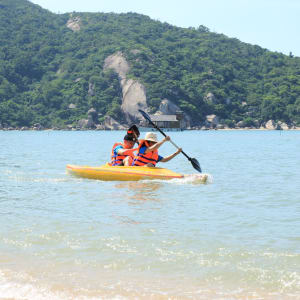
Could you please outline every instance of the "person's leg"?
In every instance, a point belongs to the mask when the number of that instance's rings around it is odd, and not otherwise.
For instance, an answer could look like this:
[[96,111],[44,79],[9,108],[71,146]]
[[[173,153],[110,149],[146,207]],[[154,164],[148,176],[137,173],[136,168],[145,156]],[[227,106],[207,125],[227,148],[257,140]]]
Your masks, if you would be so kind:
[[133,159],[132,158],[131,156],[127,156],[123,161],[124,166],[131,166],[132,164]]
[[150,163],[149,163],[145,165],[143,166],[145,167],[155,167],[154,164]]

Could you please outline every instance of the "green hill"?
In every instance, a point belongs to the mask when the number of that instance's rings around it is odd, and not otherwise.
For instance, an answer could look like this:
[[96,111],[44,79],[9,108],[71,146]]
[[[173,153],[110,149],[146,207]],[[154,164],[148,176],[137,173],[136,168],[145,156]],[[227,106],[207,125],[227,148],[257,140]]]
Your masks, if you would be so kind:
[[[121,111],[122,93],[117,74],[111,71],[102,71],[105,57],[122,50],[131,67],[129,77],[137,79],[146,86],[148,105],[153,112],[157,109],[162,99],[166,98],[170,100],[191,116],[194,124],[202,124],[207,114],[217,114],[228,126],[242,120],[247,125],[260,124],[270,119],[300,125],[300,58],[269,51],[258,46],[244,43],[221,34],[212,33],[204,26],[186,29],[155,21],[146,16],[133,13],[122,14],[88,13],[72,13],[73,18],[80,17],[80,31],[72,31],[66,26],[71,14],[54,14],[26,0],[0,0],[0,123],[10,126],[30,126],[35,123],[39,123],[46,127],[57,126],[62,127],[68,124],[75,124],[80,118],[84,118],[89,108],[94,107],[101,116],[110,115],[120,120]],[[90,83],[94,85],[94,95],[88,93]],[[75,105],[74,109],[68,108],[71,103]],[[214,97],[206,97],[211,92]]]

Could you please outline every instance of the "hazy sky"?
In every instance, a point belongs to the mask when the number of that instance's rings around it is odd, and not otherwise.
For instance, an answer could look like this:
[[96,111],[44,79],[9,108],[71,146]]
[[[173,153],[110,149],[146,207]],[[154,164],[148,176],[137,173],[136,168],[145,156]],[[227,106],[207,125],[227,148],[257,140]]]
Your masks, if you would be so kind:
[[80,12],[113,12],[117,13],[126,12],[135,12],[150,16],[153,19],[172,24],[181,27],[197,27],[201,25],[208,27],[211,31],[224,34],[230,37],[234,37],[244,42],[258,45],[273,51],[281,52],[288,55],[291,51],[296,56],[300,56],[300,0],[184,0],[180,1],[174,0],[29,0],[55,13],[62,13],[75,11]]

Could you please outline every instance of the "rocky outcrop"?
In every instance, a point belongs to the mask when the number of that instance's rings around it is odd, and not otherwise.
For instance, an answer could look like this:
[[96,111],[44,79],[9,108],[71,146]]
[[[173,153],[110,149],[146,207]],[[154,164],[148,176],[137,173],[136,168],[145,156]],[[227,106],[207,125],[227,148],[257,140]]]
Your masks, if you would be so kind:
[[126,79],[126,75],[130,68],[128,63],[122,52],[119,51],[114,54],[107,57],[104,62],[104,70],[111,69],[115,71],[119,76],[120,79]]
[[158,110],[155,114],[159,115],[162,114],[168,115],[175,114],[176,114],[176,112],[180,111],[180,109],[177,105],[173,103],[169,100],[167,99],[163,99],[160,105]]
[[93,108],[91,108],[88,112],[88,120],[90,120],[94,123],[92,124],[95,125],[98,123],[98,115],[97,111]]
[[83,119],[79,120],[77,124],[77,128],[82,129],[94,129],[98,123],[98,116],[97,111],[93,108],[92,108],[87,112],[88,116],[88,119]]
[[181,127],[183,128],[187,128],[191,127],[191,117],[187,114],[182,112],[179,106],[178,106],[171,101],[167,99],[163,99],[160,105],[158,110],[155,113],[155,115],[177,115],[177,119],[178,121],[180,117],[181,123]]
[[35,123],[32,128],[34,130],[42,130],[45,128],[39,123]]
[[130,79],[127,79],[126,75],[130,68],[128,62],[122,53],[120,51],[106,58],[104,64],[104,70],[111,69],[115,71],[118,75],[120,80],[120,84],[122,89],[122,103],[121,108],[125,116],[127,122],[129,123],[136,120],[139,115],[138,109],[147,110],[146,94],[146,90],[144,86],[138,81]]
[[139,82],[131,79],[127,80],[124,80],[122,87],[123,99],[121,107],[125,115],[126,121],[129,123],[137,119],[139,114],[138,109],[147,110],[146,94],[146,90],[144,86]]
[[264,126],[262,129],[275,130],[287,130],[295,128],[295,126],[289,125],[287,123],[280,121],[276,122],[273,120],[269,120]]
[[240,121],[236,123],[236,127],[239,128],[245,128],[246,126],[244,121]]
[[290,129],[288,125],[284,122],[279,121],[277,124],[278,128],[282,130],[289,130]]
[[265,128],[269,130],[275,130],[277,127],[274,121],[275,120],[270,120],[265,124]]
[[94,124],[92,120],[93,119],[88,118],[90,119],[82,119],[78,121],[77,125],[78,129],[89,129],[94,128]]
[[113,118],[109,116],[106,116],[104,121],[101,125],[102,129],[107,130],[127,130],[127,127],[126,127],[122,125]]
[[218,102],[218,101],[214,94],[210,92],[203,98],[203,99],[205,103],[212,104],[217,104]]
[[219,124],[217,125],[216,125],[215,129],[228,129],[228,126],[227,126],[223,124]]
[[219,117],[213,114],[209,115],[208,116],[207,114],[206,119],[204,123],[205,127],[210,128],[216,128],[219,124]]
[[80,31],[81,27],[81,20],[79,16],[75,17],[71,16],[73,15],[71,14],[70,18],[67,22],[66,26],[70,29],[75,32]]
[[255,128],[259,128],[261,124],[262,123],[258,120],[256,118],[253,122],[253,124]]

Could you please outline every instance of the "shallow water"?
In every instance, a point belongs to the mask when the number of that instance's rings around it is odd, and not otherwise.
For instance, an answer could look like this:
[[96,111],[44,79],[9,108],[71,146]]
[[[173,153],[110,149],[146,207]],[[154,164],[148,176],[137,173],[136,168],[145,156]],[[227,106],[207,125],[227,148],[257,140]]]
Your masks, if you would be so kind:
[[[104,182],[70,177],[65,171],[66,164],[99,165],[108,161],[112,144],[122,138],[122,132],[89,131],[81,132],[46,131],[40,132],[2,132],[0,134],[0,298],[25,299],[150,299],[300,299],[300,131],[200,131],[170,132],[171,137],[190,155],[198,159],[204,172],[210,174],[210,184],[200,184],[190,179],[175,179],[170,181]],[[178,156],[171,161],[160,165],[180,173],[192,174],[196,172],[184,156]],[[164,144],[159,153],[166,156],[175,151],[171,144]]]

